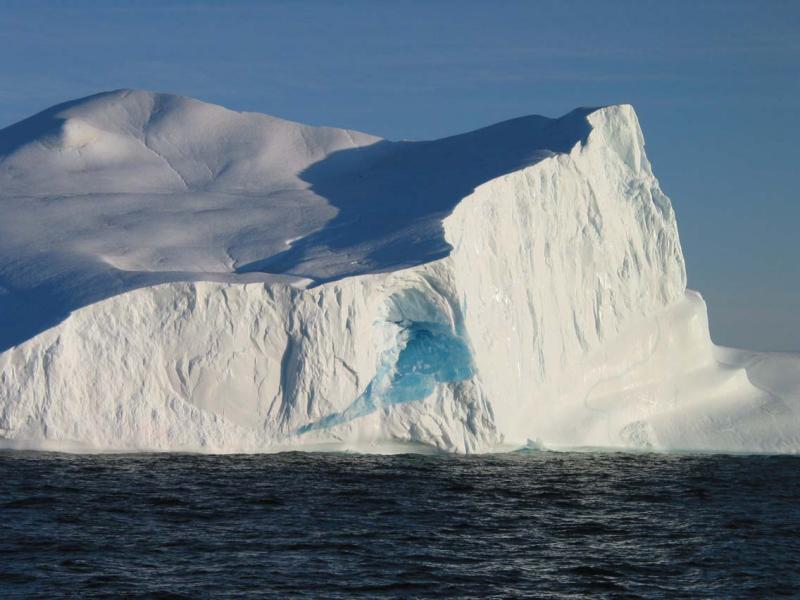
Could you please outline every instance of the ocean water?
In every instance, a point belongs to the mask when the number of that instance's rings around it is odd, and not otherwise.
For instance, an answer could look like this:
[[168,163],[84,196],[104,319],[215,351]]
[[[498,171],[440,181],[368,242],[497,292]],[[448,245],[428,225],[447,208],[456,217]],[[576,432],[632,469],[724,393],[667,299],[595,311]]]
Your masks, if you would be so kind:
[[0,452],[0,598],[49,598],[72,597],[188,598],[247,597],[372,598],[454,597],[463,598],[751,598],[800,597],[800,458],[537,452],[472,457],[404,455],[388,456],[292,453],[260,456],[112,455],[79,456],[59,454]]

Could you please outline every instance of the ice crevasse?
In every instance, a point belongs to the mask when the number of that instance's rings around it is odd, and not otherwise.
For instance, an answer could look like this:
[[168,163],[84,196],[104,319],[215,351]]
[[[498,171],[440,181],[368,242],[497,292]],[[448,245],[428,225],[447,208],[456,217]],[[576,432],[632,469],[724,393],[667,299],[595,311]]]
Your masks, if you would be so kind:
[[308,127],[260,115],[242,114],[180,97],[123,90],[60,106],[0,132],[4,257],[0,277],[0,324],[7,328],[0,360],[0,443],[8,447],[71,450],[182,450],[216,452],[313,450],[489,452],[522,448],[616,448],[665,451],[800,452],[800,359],[794,355],[753,353],[717,347],[710,340],[704,300],[687,285],[674,211],[652,172],[634,109],[625,105],[575,111],[559,119],[531,117],[432,142],[389,142],[350,131]]

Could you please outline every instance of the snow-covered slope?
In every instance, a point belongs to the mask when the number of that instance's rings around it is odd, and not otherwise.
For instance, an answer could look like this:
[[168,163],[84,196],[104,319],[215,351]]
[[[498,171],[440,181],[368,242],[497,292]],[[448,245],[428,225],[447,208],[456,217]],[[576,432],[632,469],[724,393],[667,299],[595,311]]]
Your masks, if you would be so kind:
[[673,211],[651,171],[635,114],[629,105],[577,110],[559,119],[524,117],[462,135],[428,142],[390,142],[357,132],[305,126],[262,115],[239,113],[181,97],[124,89],[52,108],[0,132],[0,434],[6,446],[78,449],[186,449],[212,451],[267,451],[288,448],[347,448],[382,451],[407,444],[462,453],[536,446],[800,452],[800,358],[790,355],[758,355],[715,348],[709,339],[704,302],[685,288],[685,272]]

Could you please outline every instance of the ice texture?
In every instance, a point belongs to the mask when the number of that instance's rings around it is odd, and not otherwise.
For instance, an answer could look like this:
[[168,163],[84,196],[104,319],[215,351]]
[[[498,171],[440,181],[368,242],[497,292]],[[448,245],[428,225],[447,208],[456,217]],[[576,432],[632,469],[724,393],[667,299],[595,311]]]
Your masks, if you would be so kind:
[[214,452],[266,452],[286,449],[496,451],[523,447],[800,452],[800,356],[728,350],[711,344],[703,299],[687,287],[674,211],[653,175],[636,115],[629,105],[576,110],[558,119],[523,117],[462,135],[425,142],[391,142],[353,131],[307,126],[164,94],[123,89],[60,105],[0,132],[0,441],[4,446],[81,450],[184,450]]
[[439,384],[469,380],[473,375],[472,357],[466,341],[449,331],[449,327],[440,323],[430,322],[401,322],[397,347],[390,349],[381,357],[375,377],[371,380],[362,394],[342,412],[329,414],[316,422],[298,428],[300,434],[345,423],[391,405],[423,400],[430,396]]

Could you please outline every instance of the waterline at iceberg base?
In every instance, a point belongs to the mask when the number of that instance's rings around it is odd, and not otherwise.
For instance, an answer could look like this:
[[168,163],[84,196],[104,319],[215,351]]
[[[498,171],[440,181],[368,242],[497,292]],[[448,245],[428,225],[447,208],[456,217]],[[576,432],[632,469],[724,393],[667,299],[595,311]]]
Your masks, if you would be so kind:
[[674,213],[651,170],[635,113],[629,105],[577,110],[558,119],[524,117],[461,135],[428,142],[391,142],[353,131],[312,127],[163,94],[121,89],[60,105],[0,131],[0,387],[0,444],[6,447],[85,451],[139,451],[266,452],[293,449],[317,450],[490,452],[524,447],[787,453],[800,452],[800,356],[721,349],[710,341],[704,301],[687,284]]

